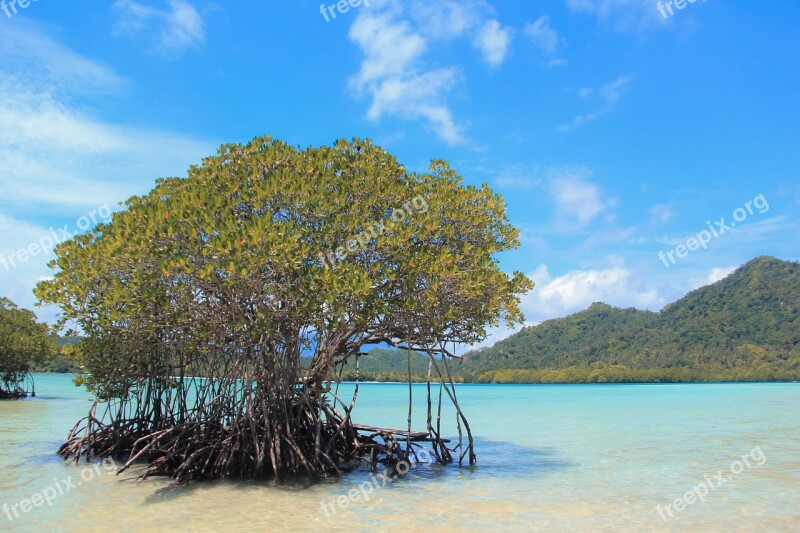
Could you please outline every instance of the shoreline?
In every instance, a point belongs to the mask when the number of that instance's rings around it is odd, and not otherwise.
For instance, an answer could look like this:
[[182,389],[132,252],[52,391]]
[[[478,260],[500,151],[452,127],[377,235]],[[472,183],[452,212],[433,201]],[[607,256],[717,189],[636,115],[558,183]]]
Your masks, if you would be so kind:
[[[605,386],[614,385],[690,385],[749,384],[800,384],[800,380],[746,380],[738,381],[720,380],[718,381],[631,381],[609,382],[456,382],[456,386],[467,385],[565,385],[601,385]],[[408,381],[358,381],[359,385],[369,384],[374,385],[409,385]],[[87,374],[64,372],[31,372],[32,375],[59,375],[79,377]],[[356,382],[351,380],[335,381],[331,383],[348,384],[355,384]],[[426,385],[427,381],[412,381],[412,385]],[[186,376],[185,379],[205,380],[209,378]],[[432,380],[431,385],[436,385],[438,382]]]

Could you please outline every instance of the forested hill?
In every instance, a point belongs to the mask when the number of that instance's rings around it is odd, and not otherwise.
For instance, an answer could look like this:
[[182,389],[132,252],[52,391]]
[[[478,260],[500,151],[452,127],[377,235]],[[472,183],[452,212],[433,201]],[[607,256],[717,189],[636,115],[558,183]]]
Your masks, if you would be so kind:
[[460,370],[473,380],[502,382],[687,381],[800,380],[800,264],[759,256],[721,281],[694,291],[657,313],[632,309],[621,309],[598,303],[579,313],[527,328],[491,347],[468,353]]

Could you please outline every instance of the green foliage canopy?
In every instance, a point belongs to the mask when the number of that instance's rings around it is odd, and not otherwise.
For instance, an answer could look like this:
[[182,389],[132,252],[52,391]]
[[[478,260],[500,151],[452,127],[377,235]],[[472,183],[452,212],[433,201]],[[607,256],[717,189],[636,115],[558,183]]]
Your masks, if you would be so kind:
[[35,314],[31,310],[21,309],[8,298],[0,297],[0,393],[15,393],[18,386],[25,381],[32,364],[43,363],[53,356],[56,350],[55,342],[48,329],[48,325],[37,322]]
[[[508,277],[498,266],[494,254],[518,246],[517,231],[507,223],[503,199],[486,187],[464,186],[461,177],[443,161],[433,161],[427,174],[411,173],[385,151],[365,140],[339,141],[333,146],[301,150],[266,136],[244,145],[228,144],[189,171],[188,179],[161,179],[148,195],[129,199],[111,222],[57,246],[54,277],[37,285],[36,293],[42,302],[61,306],[63,321],[75,324],[88,336],[82,347],[84,364],[97,381],[115,375],[138,374],[158,364],[159,353],[180,344],[185,352],[196,354],[181,363],[191,369],[194,357],[214,351],[232,356],[243,344],[267,343],[273,353],[284,352],[292,362],[303,354],[313,353],[312,375],[325,380],[333,365],[344,362],[366,344],[408,342],[423,349],[449,342],[475,342],[485,337],[487,325],[521,322],[518,295],[533,286],[520,272]],[[320,259],[351,241],[417,197],[423,198],[428,208],[389,226],[332,268]]]

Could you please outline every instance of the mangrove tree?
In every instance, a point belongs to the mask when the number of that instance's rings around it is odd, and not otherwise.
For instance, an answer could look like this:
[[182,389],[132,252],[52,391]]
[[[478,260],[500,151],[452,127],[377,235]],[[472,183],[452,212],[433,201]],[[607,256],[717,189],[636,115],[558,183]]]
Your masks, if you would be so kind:
[[[454,346],[483,340],[488,325],[522,322],[518,296],[532,284],[519,272],[508,276],[499,268],[494,254],[517,246],[517,231],[506,221],[504,201],[487,187],[464,186],[461,177],[443,161],[433,161],[428,172],[411,173],[390,154],[366,140],[338,141],[333,146],[299,149],[265,136],[246,144],[226,144],[182,178],[161,179],[148,195],[130,198],[112,220],[57,246],[54,278],[41,282],[35,292],[43,302],[60,305],[62,322],[86,336],[80,348],[88,385],[98,398],[88,417],[78,423],[59,452],[67,458],[116,456],[148,464],[142,476],[167,475],[180,482],[206,478],[244,478],[335,477],[365,461],[390,468],[414,454],[410,415],[406,434],[367,430],[350,420],[358,389],[351,398],[341,398],[332,384],[347,363],[356,362],[367,345],[385,345],[428,356],[428,418],[424,438],[438,462],[475,461],[472,436],[448,369]],[[452,444],[441,435],[440,417],[442,400],[454,404],[460,438]]]

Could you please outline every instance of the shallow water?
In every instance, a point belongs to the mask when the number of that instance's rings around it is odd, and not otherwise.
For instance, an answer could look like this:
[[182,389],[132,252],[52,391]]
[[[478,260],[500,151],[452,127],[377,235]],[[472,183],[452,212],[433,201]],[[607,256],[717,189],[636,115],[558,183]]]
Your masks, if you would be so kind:
[[[458,387],[459,400],[476,436],[477,467],[417,465],[404,479],[385,482],[365,471],[350,474],[341,482],[302,487],[283,487],[260,483],[226,482],[201,483],[169,490],[167,480],[153,479],[143,482],[121,479],[103,469],[65,463],[53,454],[73,424],[89,410],[89,395],[72,385],[69,375],[36,375],[38,398],[0,403],[0,503],[9,505],[0,514],[0,530],[27,531],[310,531],[523,531],[540,530],[563,531],[800,531],[800,384],[572,385],[466,385]],[[362,384],[355,416],[358,421],[393,427],[406,426],[408,385]],[[708,480],[713,485],[702,502],[695,498],[680,511],[665,507]],[[416,427],[424,427],[424,386],[414,386]],[[55,496],[24,512],[19,503],[37,493]],[[717,488],[719,470],[730,480]]]

